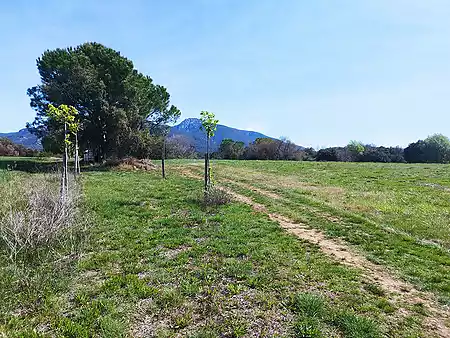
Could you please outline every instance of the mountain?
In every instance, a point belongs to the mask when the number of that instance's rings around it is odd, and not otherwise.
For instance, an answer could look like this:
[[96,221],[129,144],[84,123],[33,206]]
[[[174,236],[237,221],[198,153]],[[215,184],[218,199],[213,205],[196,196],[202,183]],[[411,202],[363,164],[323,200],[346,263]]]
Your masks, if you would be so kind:
[[[201,152],[205,152],[206,148],[206,137],[204,132],[200,129],[201,123],[200,119],[194,118],[188,118],[170,129],[169,136],[176,136],[180,135],[187,139],[195,148],[196,151]],[[257,132],[242,130],[218,124],[215,136],[211,138],[210,147],[212,152],[217,151],[223,139],[229,138],[238,141],[242,141],[246,145],[254,141],[258,138],[267,138],[268,136]],[[29,133],[25,127],[17,132],[7,133],[0,133],[0,137],[6,137],[16,144],[20,144],[28,148],[40,150],[42,149],[42,145],[35,135]]]
[[[198,152],[206,152],[206,134],[200,129],[201,123],[200,119],[194,118],[187,118],[179,124],[171,128],[168,137],[181,135],[188,139]],[[232,139],[235,141],[240,141],[247,145],[259,138],[268,138],[268,136],[257,132],[237,129],[218,124],[215,134],[210,141],[210,147],[212,152],[217,151],[223,139]]]
[[19,144],[31,149],[41,150],[42,146],[40,142],[36,136],[32,134],[25,128],[18,131],[19,132],[4,133],[0,133],[0,138],[7,138],[16,144]]

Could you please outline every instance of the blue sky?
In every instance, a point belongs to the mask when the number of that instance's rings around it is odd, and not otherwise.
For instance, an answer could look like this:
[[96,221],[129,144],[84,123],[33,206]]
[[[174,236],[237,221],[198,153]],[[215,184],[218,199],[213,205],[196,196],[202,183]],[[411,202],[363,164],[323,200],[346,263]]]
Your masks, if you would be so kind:
[[2,68],[0,87],[0,132],[17,131],[35,116],[25,90],[39,82],[35,61],[44,50],[75,45],[88,41],[100,42],[119,51],[134,62],[135,67],[169,89],[173,103],[182,110],[182,118],[198,116],[201,109],[215,112],[221,123],[234,127],[259,131],[275,137],[286,136],[298,144],[316,147],[345,144],[351,139],[382,145],[404,145],[437,132],[450,135],[450,0],[291,0],[216,0],[120,1],[31,1],[17,0],[0,2],[0,64]]

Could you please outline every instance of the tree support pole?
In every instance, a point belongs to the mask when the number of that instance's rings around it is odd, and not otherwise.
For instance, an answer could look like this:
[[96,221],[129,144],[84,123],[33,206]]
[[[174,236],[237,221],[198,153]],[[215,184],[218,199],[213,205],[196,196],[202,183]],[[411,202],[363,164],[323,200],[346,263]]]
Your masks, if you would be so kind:
[[166,147],[166,139],[164,135],[163,143],[162,158],[161,167],[162,165],[162,178],[164,179],[166,178],[165,171],[165,163]]

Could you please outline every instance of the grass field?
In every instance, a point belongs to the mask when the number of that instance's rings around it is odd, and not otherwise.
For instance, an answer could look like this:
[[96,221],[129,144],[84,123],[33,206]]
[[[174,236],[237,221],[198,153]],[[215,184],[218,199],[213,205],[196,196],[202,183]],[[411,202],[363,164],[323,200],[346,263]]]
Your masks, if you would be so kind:
[[[215,182],[266,207],[266,213],[238,201],[215,208],[204,208],[200,203],[202,183],[195,177],[201,173],[201,161],[168,161],[168,180],[163,181],[157,172],[84,172],[82,180],[84,195],[83,207],[90,220],[89,235],[74,252],[65,247],[56,248],[41,261],[20,260],[14,263],[0,256],[0,334],[15,337],[221,337],[423,337],[444,336],[433,323],[434,315],[422,301],[396,295],[385,289],[361,267],[343,264],[321,250],[321,246],[288,233],[266,214],[276,213],[311,228],[320,230],[331,240],[339,241],[393,276],[423,291],[435,308],[445,310],[450,298],[450,244],[449,229],[450,165],[392,165],[370,164],[219,161],[213,164]],[[31,176],[39,180],[39,174],[0,171],[0,190],[9,182]]]
[[[450,165],[367,164],[345,163],[252,162],[224,161],[216,163],[215,172],[218,181],[257,199],[273,210],[325,231],[330,236],[340,237],[364,251],[371,260],[394,267],[406,278],[427,290],[434,291],[441,296],[443,302],[448,304],[450,292],[450,255]],[[259,194],[253,188],[277,194],[283,199],[275,199]],[[195,172],[201,172],[200,166],[190,162],[190,169]]]

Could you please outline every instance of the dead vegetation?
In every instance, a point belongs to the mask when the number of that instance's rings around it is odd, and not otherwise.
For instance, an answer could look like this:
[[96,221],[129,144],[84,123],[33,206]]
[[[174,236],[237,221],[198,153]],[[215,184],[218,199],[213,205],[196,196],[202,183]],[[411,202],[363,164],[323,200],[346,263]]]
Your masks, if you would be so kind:
[[4,196],[0,216],[0,245],[4,247],[10,259],[14,261],[18,255],[27,255],[32,254],[38,249],[51,246],[55,242],[70,240],[74,236],[73,231],[78,224],[80,217],[78,206],[79,192],[74,182],[68,194],[61,198],[58,186],[59,178],[56,174],[48,174],[11,182],[2,192]]
[[206,192],[205,190],[203,197],[202,202],[204,206],[209,207],[214,207],[227,204],[231,201],[231,197],[226,191],[215,186],[211,186]]
[[114,167],[120,170],[135,170],[152,171],[157,169],[157,166],[149,159],[139,159],[132,157],[127,157],[129,158],[125,158],[118,160],[113,160],[106,162],[106,166]]

